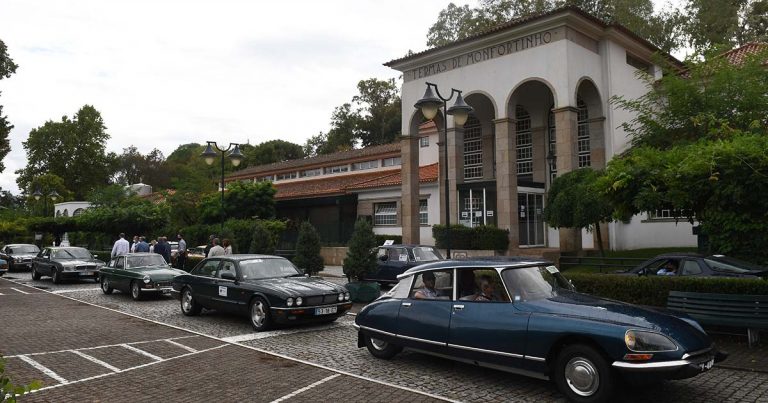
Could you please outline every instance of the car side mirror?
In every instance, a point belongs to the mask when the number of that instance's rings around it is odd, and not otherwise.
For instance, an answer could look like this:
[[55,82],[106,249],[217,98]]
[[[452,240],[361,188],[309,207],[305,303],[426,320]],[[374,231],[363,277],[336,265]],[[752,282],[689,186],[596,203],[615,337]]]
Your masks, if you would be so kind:
[[229,280],[236,281],[236,276],[234,273],[230,272],[226,271],[228,272],[222,272],[221,277],[223,279]]

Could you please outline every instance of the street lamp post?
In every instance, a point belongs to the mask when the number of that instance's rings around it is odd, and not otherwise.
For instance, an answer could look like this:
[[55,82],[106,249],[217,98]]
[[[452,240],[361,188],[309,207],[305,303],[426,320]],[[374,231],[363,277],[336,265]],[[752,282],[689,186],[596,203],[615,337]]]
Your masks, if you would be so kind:
[[220,148],[215,141],[207,141],[207,148],[201,155],[204,159],[207,165],[212,165],[219,154],[220,154],[221,166],[221,180],[220,184],[221,190],[221,229],[220,234],[224,233],[223,232],[225,216],[224,201],[224,182],[225,154],[231,150],[232,150],[228,155],[233,166],[239,166],[244,157],[240,151],[238,143],[230,143],[228,147],[225,149]]
[[43,197],[44,203],[43,217],[47,215],[47,201],[49,197],[54,203],[60,196],[55,190],[51,190],[45,198],[39,186],[32,195],[37,202]]
[[[447,115],[452,115],[454,118],[454,126],[462,126],[466,121],[473,108],[464,102],[461,91],[451,88],[451,94],[447,97],[443,97],[440,93],[436,84],[426,82],[427,88],[423,97],[415,105],[416,108],[421,110],[424,117],[428,120],[432,120],[436,115],[440,106],[443,108],[443,128],[445,141],[444,148],[444,158],[445,162],[444,177],[444,184],[446,235],[446,258],[451,259],[450,218],[449,196],[448,157],[448,136]],[[457,95],[454,105],[448,108],[446,103],[453,98],[455,92]]]

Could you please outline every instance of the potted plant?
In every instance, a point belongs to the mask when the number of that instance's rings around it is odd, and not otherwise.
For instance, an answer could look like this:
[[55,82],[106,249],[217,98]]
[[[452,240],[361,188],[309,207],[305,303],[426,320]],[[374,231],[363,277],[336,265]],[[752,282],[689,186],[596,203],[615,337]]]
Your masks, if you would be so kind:
[[376,282],[370,282],[362,281],[366,276],[366,274],[374,271],[377,266],[377,262],[374,252],[377,242],[370,223],[366,219],[362,218],[357,220],[354,230],[349,243],[347,255],[343,263],[343,271],[350,282],[345,286],[350,293],[350,297],[353,302],[370,302],[379,297],[380,293],[380,285]]

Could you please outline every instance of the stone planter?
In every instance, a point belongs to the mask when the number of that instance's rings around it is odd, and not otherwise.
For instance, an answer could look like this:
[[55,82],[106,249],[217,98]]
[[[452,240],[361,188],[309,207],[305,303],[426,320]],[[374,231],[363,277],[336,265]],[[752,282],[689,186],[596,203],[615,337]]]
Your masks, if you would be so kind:
[[380,285],[376,282],[369,282],[358,281],[354,282],[351,282],[345,285],[350,294],[350,300],[353,302],[367,303],[374,300],[380,296]]

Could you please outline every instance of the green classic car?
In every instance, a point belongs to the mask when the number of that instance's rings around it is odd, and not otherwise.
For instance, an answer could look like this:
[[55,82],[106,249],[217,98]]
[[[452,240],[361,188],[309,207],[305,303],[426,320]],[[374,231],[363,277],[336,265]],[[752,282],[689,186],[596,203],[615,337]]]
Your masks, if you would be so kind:
[[187,272],[171,268],[161,255],[153,253],[130,253],[115,257],[100,271],[101,289],[106,294],[110,294],[116,289],[129,293],[134,300],[140,300],[147,293],[154,293],[169,294],[173,290],[171,280],[176,276]]

